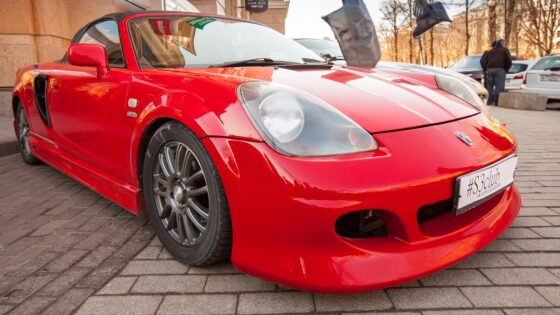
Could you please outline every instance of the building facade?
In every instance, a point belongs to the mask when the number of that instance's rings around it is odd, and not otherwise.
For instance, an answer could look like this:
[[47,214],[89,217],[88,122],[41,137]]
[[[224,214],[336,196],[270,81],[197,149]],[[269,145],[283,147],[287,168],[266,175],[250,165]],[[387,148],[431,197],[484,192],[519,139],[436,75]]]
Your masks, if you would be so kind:
[[112,12],[152,10],[181,11],[196,11],[212,14],[232,16],[253,20],[269,26],[281,32],[285,30],[285,20],[287,15],[289,0],[269,0],[269,10],[263,13],[255,13],[247,12],[244,7],[245,0],[94,0],[0,0],[0,7],[3,11],[2,18],[0,22],[0,59],[2,63],[0,70],[0,116],[11,116],[11,96],[17,70],[26,65],[37,63],[43,63],[60,59],[64,54],[74,34],[84,25],[90,21]]

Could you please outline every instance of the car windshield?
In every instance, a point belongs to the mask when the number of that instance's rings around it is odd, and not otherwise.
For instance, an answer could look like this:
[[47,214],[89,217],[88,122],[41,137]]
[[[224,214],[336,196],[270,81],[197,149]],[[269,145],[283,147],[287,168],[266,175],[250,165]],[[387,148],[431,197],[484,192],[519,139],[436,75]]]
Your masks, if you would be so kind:
[[544,58],[542,59],[537,63],[535,65],[531,70],[543,70],[556,69],[560,68],[560,57],[547,57],[549,58]]
[[[273,30],[261,25],[242,21],[210,17],[176,16],[169,15],[145,18],[138,18],[131,21],[129,26],[136,56],[141,67],[146,68],[200,68],[238,63],[245,63],[249,65],[260,65],[264,63],[272,64],[276,62],[292,63],[323,62],[322,58],[294,41]],[[253,63],[246,62],[251,59]]]
[[452,67],[453,68],[473,68],[482,69],[480,62],[481,56],[468,56],[463,58]]
[[333,57],[340,58],[344,58],[342,51],[338,43],[331,41],[327,40],[307,39],[298,39],[296,41],[317,54],[320,55],[330,54]]
[[523,72],[527,70],[528,66],[529,65],[525,64],[513,63],[508,73],[511,74],[515,74]]

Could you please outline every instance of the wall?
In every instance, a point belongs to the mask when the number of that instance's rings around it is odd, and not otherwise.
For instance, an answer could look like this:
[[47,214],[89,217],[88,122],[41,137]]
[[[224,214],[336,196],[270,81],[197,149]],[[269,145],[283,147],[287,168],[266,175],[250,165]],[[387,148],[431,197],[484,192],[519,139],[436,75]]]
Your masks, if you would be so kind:
[[154,0],[63,0],[0,0],[0,7],[3,13],[0,22],[0,59],[2,63],[0,70],[0,116],[11,116],[11,93],[17,70],[26,65],[37,63],[43,63],[60,59],[64,54],[73,36],[80,28],[88,22],[109,13],[118,11],[141,10],[145,8],[160,9],[157,5],[162,1]]

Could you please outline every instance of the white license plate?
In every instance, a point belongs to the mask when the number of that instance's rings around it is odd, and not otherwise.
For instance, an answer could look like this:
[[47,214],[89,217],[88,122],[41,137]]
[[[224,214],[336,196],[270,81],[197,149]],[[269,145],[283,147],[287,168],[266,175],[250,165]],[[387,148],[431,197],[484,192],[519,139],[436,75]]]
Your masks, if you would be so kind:
[[545,82],[560,82],[560,75],[540,75],[540,81]]
[[454,201],[454,209],[456,216],[468,211],[499,193],[511,185],[514,181],[514,174],[517,166],[518,156],[511,156],[507,158],[487,167],[457,178],[455,184],[456,189]]

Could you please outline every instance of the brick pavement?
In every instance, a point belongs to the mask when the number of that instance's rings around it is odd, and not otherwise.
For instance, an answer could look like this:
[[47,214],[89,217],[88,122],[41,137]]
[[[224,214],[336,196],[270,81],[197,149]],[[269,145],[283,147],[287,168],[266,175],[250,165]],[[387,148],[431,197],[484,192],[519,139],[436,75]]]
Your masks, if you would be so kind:
[[524,199],[521,214],[512,227],[482,252],[446,270],[396,288],[354,295],[321,295],[296,291],[238,273],[229,263],[206,268],[184,266],[172,259],[142,220],[133,217],[111,203],[48,167],[29,168],[23,165],[15,155],[0,160],[0,314],[32,314],[43,311],[47,314],[62,314],[71,312],[79,306],[76,314],[270,314],[274,313],[383,314],[448,315],[493,314],[560,314],[560,111],[527,112],[493,108],[493,113],[508,125],[520,141],[520,162],[517,178]]
[[17,141],[16,136],[13,129],[13,117],[0,116],[0,157],[16,153],[18,149]]

